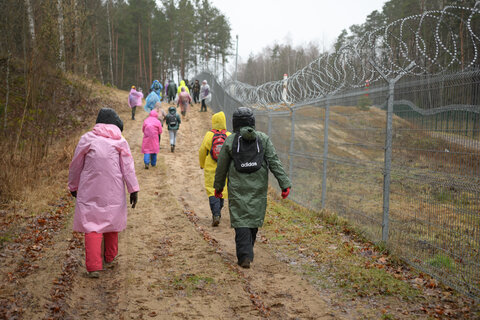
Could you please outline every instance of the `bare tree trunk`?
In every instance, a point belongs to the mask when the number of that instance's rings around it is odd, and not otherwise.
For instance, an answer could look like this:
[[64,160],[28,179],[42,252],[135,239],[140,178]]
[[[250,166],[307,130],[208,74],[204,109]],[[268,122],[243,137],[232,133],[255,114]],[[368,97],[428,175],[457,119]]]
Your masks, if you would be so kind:
[[22,133],[23,127],[24,122],[26,114],[28,104],[28,100],[30,96],[31,86],[31,79],[29,79],[27,85],[26,90],[26,94],[24,107],[23,114],[21,119],[20,126],[17,136],[14,148],[14,151],[12,155],[14,155],[16,154],[19,143],[20,137]]
[[151,28],[149,25],[148,32],[148,47],[149,53],[148,51],[149,59],[149,78],[151,84],[153,80],[152,60],[152,56],[151,41]]
[[59,44],[59,66],[62,71],[65,72],[65,45],[64,36],[63,25],[64,21],[63,12],[63,7],[62,0],[57,0],[58,20]]
[[208,50],[209,50],[208,41],[208,24],[206,24],[205,36],[205,40],[204,44],[205,48],[205,62],[208,68],[209,57]]
[[142,58],[143,64],[144,78],[146,82],[148,81],[147,74],[146,61],[145,52],[145,48],[143,48],[143,40],[142,42]]
[[7,114],[9,99],[9,69],[11,54],[9,48],[8,50],[7,62],[6,79],[6,98],[4,110],[4,123],[3,130],[4,128],[4,133],[6,133],[7,121]]
[[32,47],[34,47],[36,42],[36,38],[35,27],[33,11],[30,0],[25,0],[25,4],[26,6],[29,24],[29,28],[31,36],[32,43]]
[[103,73],[101,65],[99,49],[98,45],[96,49],[97,53],[97,59],[99,71],[101,79],[101,83],[104,84],[104,80]]
[[77,4],[77,0],[73,0],[73,4],[74,8],[73,7],[74,13],[74,30],[73,51],[74,59],[73,57],[72,69],[75,73],[76,69],[78,60],[79,42],[80,37],[79,34],[79,26]]
[[114,83],[113,72],[112,53],[113,48],[112,47],[112,35],[110,31],[111,30],[110,25],[110,15],[109,8],[110,0],[107,0],[107,4],[106,2],[107,8],[107,24],[109,39],[109,62],[110,72],[111,84],[113,87]]
[[137,82],[140,82],[142,77],[142,62],[141,37],[141,30],[140,23],[138,23],[138,41],[139,59],[139,81]]
[[123,83],[124,67],[124,48],[122,48],[122,52],[121,69],[121,78],[120,87],[123,87]]
[[118,32],[115,39],[115,68],[116,84],[118,81],[118,36],[119,38]]
[[180,69],[182,78],[185,79],[185,69],[184,52],[184,36],[185,32],[186,31],[182,30],[180,44]]

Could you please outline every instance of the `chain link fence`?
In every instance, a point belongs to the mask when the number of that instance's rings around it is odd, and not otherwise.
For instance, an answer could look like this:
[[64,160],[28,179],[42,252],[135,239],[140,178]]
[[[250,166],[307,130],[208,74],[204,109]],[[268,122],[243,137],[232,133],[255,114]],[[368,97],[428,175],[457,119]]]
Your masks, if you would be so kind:
[[[321,57],[286,80],[268,83],[255,87],[233,81],[219,83],[214,75],[206,71],[195,77],[209,82],[213,96],[211,106],[215,111],[225,111],[229,131],[234,110],[241,106],[249,106],[255,109],[257,129],[269,135],[293,183],[290,199],[315,210],[325,208],[347,219],[358,227],[372,241],[382,243],[413,266],[476,299],[480,299],[480,72],[477,49],[480,45],[478,26],[470,22],[480,20],[478,8],[447,7],[442,10],[402,19],[372,32],[354,44],[334,54]],[[448,43],[439,35],[442,28],[450,30],[459,20],[470,37],[471,58],[467,61],[456,36]],[[408,50],[411,43],[403,40],[407,31],[415,33],[415,50]],[[434,37],[429,37],[432,24],[437,27]],[[436,49],[429,51],[427,42]]]

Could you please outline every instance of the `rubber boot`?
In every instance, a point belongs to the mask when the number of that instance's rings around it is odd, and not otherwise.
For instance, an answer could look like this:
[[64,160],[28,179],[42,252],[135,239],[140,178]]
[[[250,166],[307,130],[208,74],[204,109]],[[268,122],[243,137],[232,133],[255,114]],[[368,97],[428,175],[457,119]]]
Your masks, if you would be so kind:
[[220,222],[220,218],[222,217],[218,216],[213,216],[212,221],[212,226],[216,227],[217,226],[218,226]]

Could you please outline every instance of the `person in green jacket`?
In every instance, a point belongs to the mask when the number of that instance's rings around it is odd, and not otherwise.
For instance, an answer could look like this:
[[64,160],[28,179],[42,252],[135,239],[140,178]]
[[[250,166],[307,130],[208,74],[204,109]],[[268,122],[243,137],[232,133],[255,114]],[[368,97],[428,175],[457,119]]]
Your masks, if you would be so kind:
[[291,182],[284,170],[269,136],[262,132],[255,130],[255,120],[252,110],[246,107],[240,107],[234,112],[232,121],[234,134],[227,137],[218,158],[214,182],[215,197],[222,198],[225,182],[228,177],[229,207],[231,225],[235,230],[236,253],[239,265],[244,268],[249,268],[254,256],[253,249],[258,229],[263,225],[267,204],[268,170],[272,171],[282,190],[282,198],[286,198],[290,192]]

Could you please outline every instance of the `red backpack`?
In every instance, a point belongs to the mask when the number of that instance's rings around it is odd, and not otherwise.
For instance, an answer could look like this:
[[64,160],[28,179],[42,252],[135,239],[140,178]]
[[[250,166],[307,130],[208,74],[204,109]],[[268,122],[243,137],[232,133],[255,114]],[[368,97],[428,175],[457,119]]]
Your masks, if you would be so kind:
[[227,136],[226,135],[226,130],[211,130],[214,134],[212,140],[212,146],[210,152],[212,159],[216,161],[218,160],[218,156]]

